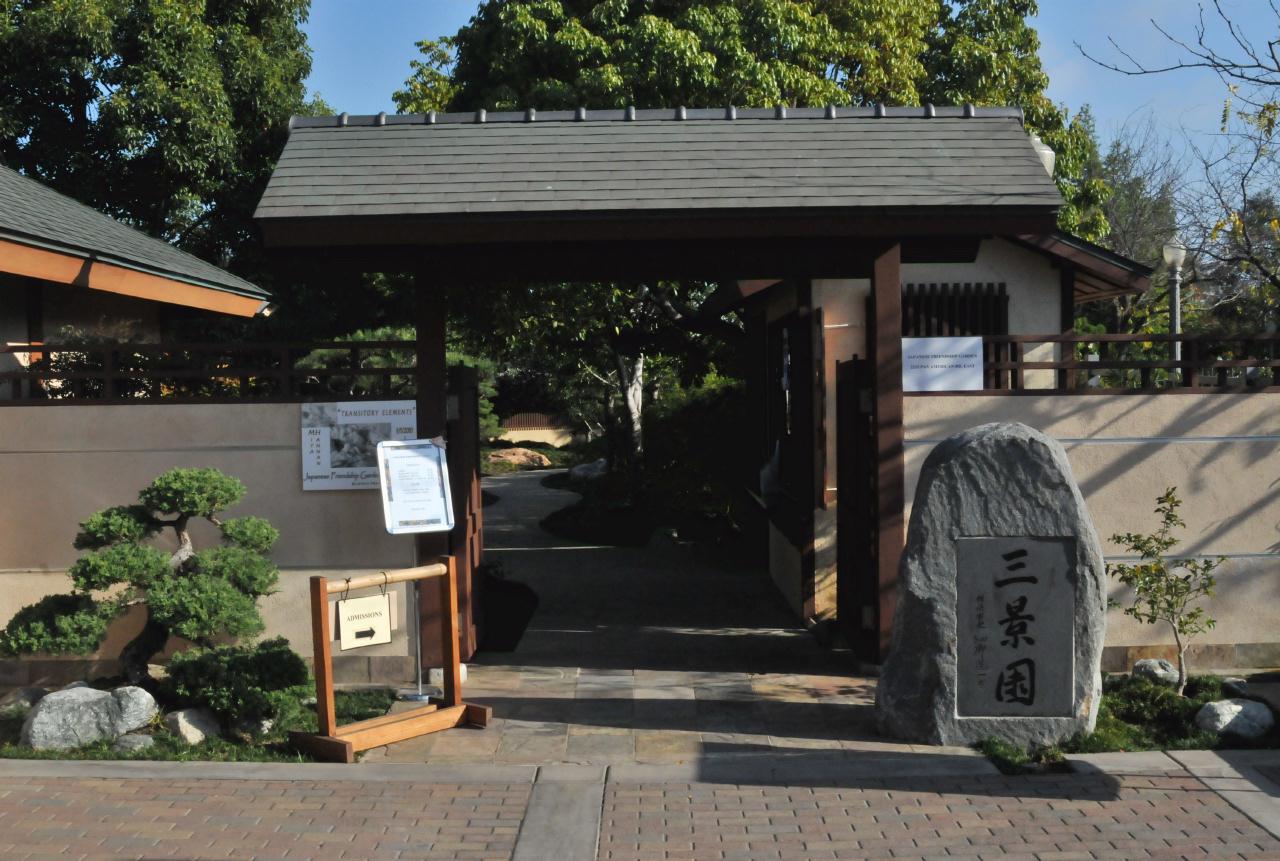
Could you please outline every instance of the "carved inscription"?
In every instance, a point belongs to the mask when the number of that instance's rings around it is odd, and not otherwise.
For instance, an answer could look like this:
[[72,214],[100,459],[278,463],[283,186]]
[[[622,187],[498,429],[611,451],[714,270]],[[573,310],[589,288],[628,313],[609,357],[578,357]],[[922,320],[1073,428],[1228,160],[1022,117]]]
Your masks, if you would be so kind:
[[961,717],[1064,717],[1072,714],[1075,598],[1075,539],[1026,537],[974,537],[955,540],[957,604],[957,715]]

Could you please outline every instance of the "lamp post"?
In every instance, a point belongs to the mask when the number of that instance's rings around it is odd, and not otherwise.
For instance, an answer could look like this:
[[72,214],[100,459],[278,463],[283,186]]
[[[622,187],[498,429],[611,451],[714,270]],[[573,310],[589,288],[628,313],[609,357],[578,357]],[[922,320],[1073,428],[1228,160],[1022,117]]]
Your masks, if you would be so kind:
[[[1162,247],[1164,263],[1172,268],[1172,281],[1169,294],[1170,332],[1172,339],[1172,357],[1175,362],[1180,362],[1182,353],[1181,344],[1177,337],[1181,332],[1181,304],[1180,300],[1181,284],[1181,270],[1186,257],[1187,249],[1176,235]],[[1174,375],[1171,369],[1170,378]]]

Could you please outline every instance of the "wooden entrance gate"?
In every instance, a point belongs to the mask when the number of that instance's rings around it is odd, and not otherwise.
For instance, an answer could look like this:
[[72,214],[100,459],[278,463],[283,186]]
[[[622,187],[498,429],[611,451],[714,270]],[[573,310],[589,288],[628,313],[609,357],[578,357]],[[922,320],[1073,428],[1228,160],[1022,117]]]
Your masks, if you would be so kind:
[[837,421],[837,615],[844,638],[860,662],[879,663],[880,609],[878,562],[877,493],[875,461],[874,376],[869,360],[855,357],[848,361],[838,362],[836,367]]

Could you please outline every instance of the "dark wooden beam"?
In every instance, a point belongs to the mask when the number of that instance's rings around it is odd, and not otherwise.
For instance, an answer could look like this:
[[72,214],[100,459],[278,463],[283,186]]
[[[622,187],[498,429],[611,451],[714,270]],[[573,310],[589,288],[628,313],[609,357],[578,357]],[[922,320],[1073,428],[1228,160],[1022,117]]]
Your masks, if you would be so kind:
[[[447,416],[447,399],[445,331],[446,312],[442,295],[429,287],[437,280],[424,269],[415,274],[414,293],[416,340],[416,391],[417,435],[421,440],[445,436]],[[429,667],[445,667],[446,654],[443,645],[445,630],[442,590],[438,588],[420,588],[419,593],[423,674]],[[424,564],[449,553],[448,533],[425,533],[415,536],[417,564]]]
[[711,210],[534,213],[525,215],[345,216],[258,219],[267,247],[299,246],[316,248],[396,244],[420,247],[447,247],[467,244],[564,243],[570,242],[741,239],[779,239],[789,237],[865,237],[891,239],[906,236],[942,237],[1050,233],[1056,228],[1056,207],[916,207]]
[[902,372],[901,254],[899,245],[895,243],[885,247],[874,261],[871,283],[875,312],[875,332],[874,349],[878,539],[878,623],[881,661],[887,652],[897,598],[899,566],[905,543],[904,438]]

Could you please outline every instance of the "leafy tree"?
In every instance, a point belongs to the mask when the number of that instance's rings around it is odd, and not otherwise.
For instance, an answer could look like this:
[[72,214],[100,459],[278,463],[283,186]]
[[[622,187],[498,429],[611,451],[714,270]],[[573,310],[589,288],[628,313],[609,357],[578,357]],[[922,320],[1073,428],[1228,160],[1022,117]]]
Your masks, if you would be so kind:
[[1170,487],[1158,498],[1155,513],[1160,516],[1160,527],[1149,535],[1125,533],[1112,536],[1111,540],[1142,559],[1138,564],[1116,563],[1109,565],[1109,572],[1133,591],[1133,604],[1124,610],[1125,614],[1148,624],[1166,623],[1171,629],[1177,649],[1178,680],[1177,693],[1182,695],[1187,684],[1186,651],[1190,638],[1213,628],[1216,623],[1197,602],[1214,595],[1216,584],[1215,572],[1225,559],[1170,559],[1165,555],[1179,543],[1172,535],[1172,529],[1186,526],[1178,513],[1181,501],[1176,494],[1176,488]]
[[[0,651],[13,656],[36,653],[89,654],[100,645],[111,622],[135,604],[145,607],[147,617],[142,631],[122,649],[120,659],[124,672],[133,684],[149,681],[148,662],[174,634],[208,648],[219,638],[252,635],[264,629],[255,599],[274,591],[279,573],[267,556],[279,534],[266,520],[251,516],[223,520],[220,513],[242,501],[246,488],[236,479],[211,468],[175,468],[158,477],[139,493],[137,504],[107,508],[87,518],[75,540],[75,548],[90,551],[71,566],[72,593],[49,596],[19,611],[0,635]],[[196,550],[190,530],[193,520],[203,519],[220,529],[222,545]],[[154,538],[170,532],[178,547],[169,554],[155,546]]]
[[[1205,312],[1203,322],[1212,328],[1241,328],[1253,334],[1261,327],[1273,332],[1280,303],[1280,209],[1280,161],[1276,157],[1280,119],[1280,5],[1269,4],[1272,20],[1262,30],[1233,19],[1230,7],[1219,0],[1199,5],[1199,15],[1189,29],[1151,20],[1152,27],[1176,54],[1173,62],[1153,64],[1143,60],[1114,39],[1109,40],[1119,58],[1103,59],[1078,46],[1084,55],[1105,68],[1128,75],[1213,74],[1221,80],[1225,89],[1218,134],[1208,147],[1192,145],[1198,175],[1181,200],[1182,231],[1191,253],[1188,267],[1195,279],[1190,293]],[[1188,329],[1195,326],[1194,314],[1189,314]]]
[[925,82],[921,88],[922,100],[940,104],[1017,105],[1023,107],[1027,126],[1057,153],[1054,176],[1067,204],[1060,213],[1059,225],[1066,231],[1090,240],[1100,239],[1108,229],[1103,205],[1110,193],[1106,183],[1097,173],[1098,154],[1092,118],[1086,108],[1072,118],[1064,107],[1057,106],[1044,94],[1049,82],[1039,60],[1039,37],[1027,20],[1039,13],[1037,0],[960,0],[956,2],[939,2],[941,22],[930,36],[925,55]]
[[306,20],[309,0],[7,0],[0,9],[0,154],[8,165],[117,218],[219,263],[230,258],[241,271],[257,265],[251,214],[284,141],[288,116],[324,107],[307,103],[303,82],[312,64],[301,25]]
[[[478,378],[478,410],[481,441],[501,435],[501,425],[492,405],[497,392],[495,382],[496,364],[491,360],[449,348],[446,352],[446,366],[451,367],[463,366],[476,369]],[[416,379],[411,375],[391,378],[387,388],[383,388],[384,376],[355,374],[349,375],[331,375],[326,380],[327,389],[337,395],[360,396],[383,393],[396,398],[412,398],[416,391]],[[359,368],[412,368],[417,358],[411,346],[404,348],[391,348],[360,351]],[[336,342],[351,341],[414,341],[416,332],[412,326],[385,326],[373,329],[360,330],[335,338]],[[313,350],[295,364],[299,369],[345,369],[351,366],[350,352],[339,348]]]

